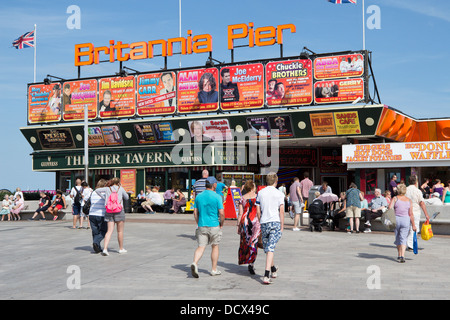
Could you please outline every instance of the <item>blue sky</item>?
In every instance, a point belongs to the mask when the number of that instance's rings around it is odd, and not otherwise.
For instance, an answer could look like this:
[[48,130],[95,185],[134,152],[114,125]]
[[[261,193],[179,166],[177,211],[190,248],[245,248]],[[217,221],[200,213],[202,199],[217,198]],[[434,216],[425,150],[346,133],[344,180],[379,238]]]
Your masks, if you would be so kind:
[[[31,168],[31,148],[18,129],[26,125],[27,113],[26,92],[28,83],[33,82],[33,49],[15,50],[11,44],[14,39],[37,26],[37,82],[41,81],[49,74],[67,79],[77,78],[77,69],[74,65],[74,44],[90,42],[97,46],[108,45],[110,39],[127,43],[177,37],[179,30],[178,0],[150,1],[92,1],[18,0],[14,1],[2,1],[0,5],[0,93],[1,123],[0,127],[2,156],[0,162],[0,188],[54,189],[54,174],[33,172]],[[365,8],[375,4],[380,10],[380,29],[366,29],[366,49],[373,51],[373,68],[382,102],[416,118],[431,118],[450,117],[450,71],[449,62],[450,2],[442,0],[423,1],[415,0],[365,0]],[[272,26],[291,23],[296,25],[298,31],[294,34],[286,32],[284,38],[284,56],[298,55],[305,46],[318,53],[362,49],[362,0],[358,0],[358,4],[335,5],[323,0],[281,0],[277,1],[255,0],[230,0],[226,1],[182,0],[182,36],[191,28],[194,35],[208,33],[213,36],[213,58],[230,63],[230,53],[227,47],[227,26],[231,24],[254,22],[255,27]],[[270,58],[279,56],[279,46],[244,48],[235,50],[235,61]],[[109,75],[118,71],[119,63],[104,63],[96,66],[82,67],[81,77]],[[124,66],[143,71],[159,70],[163,65],[162,57],[138,62],[125,62]],[[81,10],[81,29],[69,29],[66,23],[71,14],[66,12],[69,5],[77,5]],[[208,54],[194,54],[180,58],[183,67],[204,65]],[[169,57],[169,69],[179,66],[179,56]],[[366,13],[366,21],[373,15]]]

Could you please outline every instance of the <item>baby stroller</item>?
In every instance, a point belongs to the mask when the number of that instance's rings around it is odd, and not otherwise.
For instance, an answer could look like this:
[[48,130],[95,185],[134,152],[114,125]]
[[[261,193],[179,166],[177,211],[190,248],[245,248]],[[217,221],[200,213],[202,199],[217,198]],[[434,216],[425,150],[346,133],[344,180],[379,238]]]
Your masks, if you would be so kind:
[[310,219],[310,230],[311,232],[316,231],[322,232],[322,227],[328,225],[327,221],[327,217],[328,217],[326,210],[325,212],[323,201],[317,198],[316,198],[309,204],[308,211]]

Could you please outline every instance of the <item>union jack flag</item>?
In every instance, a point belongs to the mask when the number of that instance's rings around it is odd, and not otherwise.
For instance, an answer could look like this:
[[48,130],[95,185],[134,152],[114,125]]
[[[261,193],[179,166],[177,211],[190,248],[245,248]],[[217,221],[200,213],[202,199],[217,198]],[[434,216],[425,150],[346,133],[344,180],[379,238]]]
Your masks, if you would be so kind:
[[30,47],[34,47],[35,36],[35,32],[33,31],[26,33],[15,40],[13,42],[13,46],[17,49],[21,49]]
[[329,0],[327,1],[335,4],[343,4],[348,3],[357,4],[357,0]]

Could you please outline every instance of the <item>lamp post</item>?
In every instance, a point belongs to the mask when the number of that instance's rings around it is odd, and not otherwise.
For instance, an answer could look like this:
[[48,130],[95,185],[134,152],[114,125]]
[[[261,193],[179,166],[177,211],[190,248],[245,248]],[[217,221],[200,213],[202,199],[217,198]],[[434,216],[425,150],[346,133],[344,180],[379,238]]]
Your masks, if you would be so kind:
[[85,175],[85,179],[88,184],[89,184],[88,177],[89,169],[89,165],[88,146],[88,104],[85,104],[84,107],[84,155]]

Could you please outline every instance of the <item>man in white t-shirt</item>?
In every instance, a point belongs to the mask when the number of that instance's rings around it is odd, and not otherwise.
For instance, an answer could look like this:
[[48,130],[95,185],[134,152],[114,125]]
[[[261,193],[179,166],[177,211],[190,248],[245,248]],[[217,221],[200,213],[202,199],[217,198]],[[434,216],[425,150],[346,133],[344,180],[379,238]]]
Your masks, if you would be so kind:
[[271,284],[270,272],[272,272],[271,278],[276,278],[278,268],[274,264],[274,252],[276,244],[280,240],[284,227],[284,194],[277,189],[276,188],[278,180],[276,173],[270,173],[266,176],[267,187],[259,191],[256,199],[257,213],[261,226],[261,233],[264,250],[266,254],[266,261],[265,274],[263,280],[264,284]]
[[[420,225],[420,221],[421,213],[423,211],[428,222],[430,219],[425,204],[422,191],[418,187],[418,180],[416,175],[411,175],[409,178],[409,186],[407,187],[406,196],[408,198],[412,201],[413,207],[414,222],[417,227],[421,226]],[[413,250],[413,238],[414,232],[411,225],[407,241],[408,250]]]

